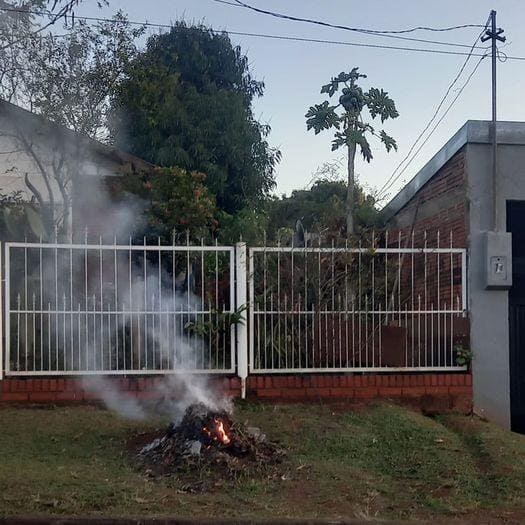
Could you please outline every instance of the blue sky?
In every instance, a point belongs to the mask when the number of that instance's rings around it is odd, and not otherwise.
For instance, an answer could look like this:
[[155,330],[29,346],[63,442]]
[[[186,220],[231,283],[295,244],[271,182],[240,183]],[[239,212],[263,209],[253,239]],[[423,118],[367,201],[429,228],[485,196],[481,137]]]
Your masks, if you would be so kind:
[[[466,57],[308,43],[289,42],[248,37],[232,36],[231,41],[240,45],[249,58],[254,75],[266,83],[265,95],[254,104],[257,117],[272,126],[270,142],[282,150],[283,158],[277,170],[277,193],[306,187],[318,165],[335,158],[330,149],[331,138],[328,133],[316,136],[306,130],[304,114],[311,104],[322,101],[319,89],[331,76],[358,66],[368,77],[363,86],[376,86],[387,90],[396,102],[400,115],[395,121],[385,123],[385,128],[398,140],[399,152],[387,154],[378,143],[372,145],[375,158],[369,165],[358,159],[356,169],[361,181],[371,187],[380,187],[407,152],[432,115],[438,103]],[[508,55],[525,56],[525,2],[521,0],[442,0],[438,2],[410,0],[366,0],[244,0],[257,7],[348,26],[394,30],[421,25],[439,27],[463,24],[484,24],[492,7],[498,11],[498,25],[504,29],[508,41],[503,49]],[[77,15],[107,16],[121,8],[133,20],[165,23],[183,18],[187,21],[202,22],[217,29],[367,43],[464,51],[468,49],[422,44],[359,34],[273,18],[244,9],[217,3],[212,0],[110,0],[109,8],[97,9],[95,0],[85,0],[76,10]],[[391,195],[413,176],[467,119],[490,119],[490,59],[485,59],[458,101],[420,153],[391,190]],[[498,62],[499,120],[525,120],[525,106],[522,101],[525,85],[525,61]],[[410,36],[472,45],[479,29],[463,29],[444,33],[419,32]],[[478,60],[473,58],[467,69],[465,77]]]

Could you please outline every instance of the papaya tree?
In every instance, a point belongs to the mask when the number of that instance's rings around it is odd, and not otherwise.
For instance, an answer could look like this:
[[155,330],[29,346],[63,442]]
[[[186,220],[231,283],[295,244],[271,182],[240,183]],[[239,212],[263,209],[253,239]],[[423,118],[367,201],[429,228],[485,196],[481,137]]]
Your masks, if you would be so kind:
[[397,149],[396,141],[383,130],[376,130],[368,120],[380,119],[382,125],[387,119],[397,118],[399,115],[394,102],[383,89],[372,87],[366,91],[357,83],[367,76],[358,72],[357,66],[348,73],[342,72],[327,84],[321,87],[321,94],[327,94],[330,99],[339,92],[338,104],[332,106],[328,100],[310,107],[306,115],[307,130],[313,129],[317,135],[322,131],[331,129],[335,131],[332,143],[332,152],[343,146],[347,148],[347,171],[348,179],[346,201],[346,230],[347,238],[351,237],[354,233],[355,183],[355,157],[358,146],[365,162],[370,162],[373,157],[368,137],[373,136],[383,143],[387,152]]

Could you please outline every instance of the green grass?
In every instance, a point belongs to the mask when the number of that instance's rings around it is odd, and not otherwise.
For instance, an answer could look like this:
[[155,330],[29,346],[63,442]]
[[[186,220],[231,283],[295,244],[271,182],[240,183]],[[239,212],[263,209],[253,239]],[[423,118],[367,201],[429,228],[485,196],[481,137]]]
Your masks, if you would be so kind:
[[262,428],[271,439],[279,441],[289,452],[279,479],[267,479],[247,476],[235,481],[226,481],[208,494],[187,494],[175,479],[150,480],[135,468],[126,441],[136,433],[163,426],[163,422],[137,423],[120,419],[110,412],[90,407],[75,407],[48,409],[0,409],[0,517],[18,515],[145,516],[277,518],[291,517],[328,518],[378,517],[385,518],[421,517],[428,518],[471,514],[496,516],[507,513],[523,515],[525,508],[525,438],[502,430],[478,419],[454,415],[431,419],[401,407],[384,404],[357,410],[331,406],[311,405],[276,406],[240,403],[234,418]]

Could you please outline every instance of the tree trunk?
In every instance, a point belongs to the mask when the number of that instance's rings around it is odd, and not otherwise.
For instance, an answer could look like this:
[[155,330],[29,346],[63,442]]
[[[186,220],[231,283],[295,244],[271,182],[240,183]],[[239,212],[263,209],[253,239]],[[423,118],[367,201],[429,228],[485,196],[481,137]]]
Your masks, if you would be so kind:
[[346,213],[346,231],[347,239],[350,239],[354,233],[354,207],[355,179],[354,162],[355,160],[356,146],[355,142],[348,145],[348,179],[347,190]]

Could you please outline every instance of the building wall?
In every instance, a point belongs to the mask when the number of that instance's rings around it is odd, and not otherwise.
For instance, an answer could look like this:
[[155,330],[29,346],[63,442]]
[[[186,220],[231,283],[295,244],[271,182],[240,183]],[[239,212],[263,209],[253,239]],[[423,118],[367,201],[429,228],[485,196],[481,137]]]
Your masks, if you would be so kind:
[[[504,290],[484,290],[484,249],[483,232],[492,230],[492,207],[491,150],[489,144],[467,144],[469,218],[470,225],[469,306],[471,321],[472,346],[474,353],[473,366],[474,388],[474,400],[476,411],[508,428],[510,427],[510,380],[509,355],[508,292]],[[498,201],[499,214],[498,227],[500,231],[506,231],[506,200],[525,200],[525,146],[516,144],[500,144],[498,148]]]

